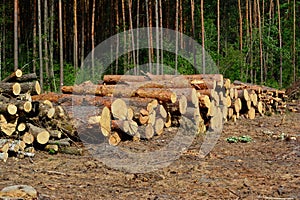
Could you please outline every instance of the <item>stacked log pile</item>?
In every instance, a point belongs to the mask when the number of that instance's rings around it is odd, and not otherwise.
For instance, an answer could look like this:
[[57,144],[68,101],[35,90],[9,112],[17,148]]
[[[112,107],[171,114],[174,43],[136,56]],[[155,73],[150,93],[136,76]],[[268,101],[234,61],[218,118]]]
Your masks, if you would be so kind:
[[41,101],[32,101],[32,95],[38,95],[41,93],[41,89],[35,73],[23,75],[21,70],[18,70],[0,82],[0,160],[6,161],[9,155],[14,155],[20,157],[28,156],[32,158],[36,149],[40,149],[54,152],[59,150],[58,146],[69,145],[70,147],[70,138],[75,137],[75,129],[69,124],[70,120],[62,106],[54,106],[51,101],[47,100]]
[[232,83],[229,79],[225,79],[222,75],[218,74],[208,75],[183,75],[179,76],[171,75],[157,75],[147,74],[143,76],[119,75],[105,75],[101,83],[95,84],[88,82],[73,86],[64,86],[62,89],[63,94],[55,94],[51,93],[37,96],[36,99],[42,100],[49,99],[58,104],[65,106],[78,106],[83,105],[97,107],[97,115],[89,114],[85,120],[89,126],[97,127],[108,140],[111,145],[117,145],[121,140],[130,138],[134,140],[149,139],[156,135],[160,135],[164,132],[164,128],[180,125],[180,120],[184,117],[191,119],[197,128],[197,133],[203,133],[209,130],[220,130],[223,123],[230,120],[235,121],[241,117],[253,119],[258,115],[270,114],[284,111],[286,104],[285,100],[286,96],[284,92],[279,90],[262,86],[248,84],[236,81]]

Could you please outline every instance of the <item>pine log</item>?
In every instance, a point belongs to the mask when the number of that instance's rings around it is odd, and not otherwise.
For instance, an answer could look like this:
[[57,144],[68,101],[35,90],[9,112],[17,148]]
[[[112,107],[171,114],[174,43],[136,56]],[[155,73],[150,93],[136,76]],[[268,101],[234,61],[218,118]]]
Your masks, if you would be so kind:
[[0,152],[8,152],[9,148],[10,145],[12,141],[9,139],[0,139]]
[[16,130],[19,132],[21,132],[25,131],[26,127],[26,124],[24,123],[19,123],[17,126]]
[[109,139],[108,140],[110,145],[115,146],[117,146],[121,141],[121,139],[118,133],[117,132],[113,132],[113,133],[109,135]]
[[8,158],[8,153],[7,152],[3,152],[1,153],[0,154],[0,160],[3,160],[1,161],[6,162]]
[[79,155],[79,156],[83,155],[83,149],[81,148],[79,148],[75,146],[66,146],[59,148],[59,152],[61,153],[73,155]]
[[[149,118],[149,114],[148,110],[144,109],[141,109],[139,114],[139,118],[137,119],[139,119],[139,123],[142,124],[146,124],[148,122]],[[153,110],[152,111],[153,113]]]
[[35,82],[28,82],[20,83],[21,89],[21,91],[19,92],[24,93],[30,93],[32,95],[39,95],[41,93],[41,89],[40,85],[38,81],[33,81]]
[[2,132],[8,136],[10,136],[15,132],[16,128],[16,124],[10,123],[6,123],[8,124],[2,124],[1,127],[1,132]]
[[158,117],[159,116],[163,118],[164,119],[168,118],[167,117],[167,112],[163,105],[160,104],[160,106],[159,104],[155,110]]
[[71,144],[70,145],[71,139],[69,138],[66,138],[57,140],[56,139],[54,140],[50,140],[49,139],[48,144],[55,144],[59,146],[59,147],[62,146],[70,146]]
[[0,102],[0,113],[4,113],[2,114],[8,113],[10,115],[14,115],[16,114],[18,109],[16,108],[18,107],[13,104],[9,103],[4,103]]
[[145,125],[139,126],[138,132],[140,133],[140,138],[149,140],[150,139],[154,136],[154,130],[152,125],[150,124]]
[[19,82],[17,83],[26,82],[31,82],[37,80],[37,76],[36,73],[32,73],[28,74],[24,74],[20,77],[15,77],[5,82]]
[[167,115],[165,123],[165,127],[167,128],[171,127],[172,123],[171,115],[169,111],[167,114]]
[[187,87],[189,88],[171,89],[172,92],[176,93],[177,98],[179,99],[181,96],[185,96],[186,99],[188,104],[190,105],[194,105],[192,106],[197,107],[199,102],[198,97],[198,96],[197,92],[195,88],[193,88]]
[[26,132],[22,137],[23,142],[25,142],[25,144],[32,144],[34,141],[34,137],[31,133],[27,132]]
[[19,69],[16,70],[16,71],[11,74],[7,77],[2,80],[2,82],[8,82],[13,79],[16,78],[20,78],[22,75],[22,71]]
[[117,83],[126,81],[127,82],[140,82],[149,81],[150,79],[148,77],[144,76],[125,75],[104,75],[103,79],[104,83],[109,84],[117,84]]
[[247,89],[241,89],[243,90],[238,90],[238,98],[242,99],[246,99],[244,100],[248,101],[250,100],[249,94]]
[[106,137],[111,133],[111,114],[109,108],[105,107],[104,108],[102,111],[101,115],[100,122],[99,122],[102,134]]
[[123,120],[127,119],[127,113],[128,109],[125,101],[121,99],[117,99],[112,103],[111,107],[111,111],[114,118],[118,119]]
[[27,125],[29,128],[29,133],[31,133],[35,138],[38,143],[44,145],[42,144],[46,144],[49,140],[50,136],[50,134],[47,130],[33,125],[29,123]]
[[179,111],[181,114],[185,114],[186,113],[187,105],[188,107],[187,98],[183,95],[179,98],[178,102],[179,100]]
[[6,94],[10,95],[15,96],[19,95],[21,92],[21,87],[19,83],[10,83],[0,82],[0,93]]
[[172,92],[172,91],[167,89],[153,88],[141,88],[137,90],[136,93],[139,97],[146,98],[153,98],[163,102],[168,102],[175,103],[177,99],[177,97],[176,93]]
[[156,112],[154,109],[149,115],[148,122],[146,123],[154,125],[155,124],[156,116]]
[[55,153],[59,151],[59,146],[55,144],[49,144],[45,146],[44,149],[45,150],[49,152],[53,153],[54,150]]
[[165,124],[165,120],[162,118],[157,118],[155,121],[154,129],[156,134],[159,135],[161,135],[163,133],[163,129]]
[[252,107],[249,109],[247,114],[249,119],[255,119],[255,108]]

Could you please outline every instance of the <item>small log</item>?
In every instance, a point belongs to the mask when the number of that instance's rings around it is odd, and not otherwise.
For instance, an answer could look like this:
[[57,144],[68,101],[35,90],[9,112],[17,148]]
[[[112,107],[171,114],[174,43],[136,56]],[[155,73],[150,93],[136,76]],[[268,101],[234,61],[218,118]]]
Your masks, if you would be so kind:
[[1,132],[2,132],[8,136],[10,136],[15,132],[16,128],[16,124],[8,123],[6,124],[2,124],[1,127]]
[[106,137],[111,133],[111,114],[109,108],[105,107],[104,107],[103,111],[102,109],[101,117],[99,122],[102,134]]
[[157,106],[156,110],[157,116],[160,116],[164,119],[166,119],[167,116],[167,112],[163,105],[161,105],[161,104]]
[[38,143],[44,145],[42,144],[46,144],[49,140],[50,136],[50,134],[47,130],[33,125],[29,123],[27,125],[29,128],[29,133],[31,133],[35,138]]
[[24,142],[26,144],[32,144],[34,141],[34,137],[31,133],[27,132],[22,136],[23,143]]
[[111,106],[111,111],[114,118],[118,119],[123,120],[127,119],[127,113],[128,109],[125,101],[121,99],[118,99],[114,101]]
[[113,133],[109,135],[109,139],[108,140],[110,145],[115,146],[117,146],[121,141],[121,139],[118,133],[117,132],[113,132]]
[[161,135],[163,133],[163,129],[165,124],[165,120],[161,118],[157,118],[155,121],[154,129],[156,134],[159,135]]
[[25,82],[31,82],[37,80],[37,76],[36,73],[31,73],[27,74],[24,74],[20,77],[15,77],[10,80],[6,81],[9,82],[20,82],[18,83]]
[[139,115],[139,123],[142,124],[146,124],[148,122],[149,118],[149,114],[148,110],[144,109],[141,109]]
[[11,140],[7,139],[0,139],[0,152],[8,152],[10,144],[11,144]]
[[146,123],[154,125],[155,124],[156,116],[156,112],[154,109],[149,115],[148,122]]
[[8,158],[8,153],[7,152],[3,152],[1,153],[0,154],[0,160],[3,160],[1,161],[6,162]]
[[15,78],[19,78],[23,76],[21,75],[23,74],[21,70],[19,69],[16,70],[16,71],[11,74],[7,77],[2,80],[2,82],[8,82]]
[[144,139],[148,139],[148,140],[152,138],[154,135],[154,130],[152,125],[150,124],[145,125],[139,126],[138,132],[140,133],[140,138]]
[[187,105],[188,107],[187,98],[183,95],[179,98],[178,102],[179,100],[179,111],[181,114],[185,114],[186,113]]
[[171,127],[172,123],[171,115],[169,111],[167,114],[167,115],[165,123],[165,127],[167,128]]
[[83,155],[83,149],[79,148],[74,146],[75,147],[71,146],[67,146],[59,148],[59,152],[61,153],[73,155],[81,155],[79,156]]
[[49,144],[61,146],[70,146],[71,144],[70,145],[71,139],[67,138],[63,138],[65,139],[55,140],[49,140],[48,143]]
[[[62,132],[58,130],[50,130],[49,133],[50,133],[50,137],[53,138],[60,139],[62,136]],[[98,122],[97,124],[99,124]]]
[[52,153],[54,150],[55,153],[59,151],[59,149],[58,145],[54,144],[49,144],[45,146],[44,149],[44,150]]
[[253,119],[255,119],[255,108],[251,107],[248,111],[247,113],[248,117],[248,118],[252,120]]
[[17,126],[17,130],[18,132],[22,132],[25,131],[26,127],[27,128],[25,123],[19,123]]

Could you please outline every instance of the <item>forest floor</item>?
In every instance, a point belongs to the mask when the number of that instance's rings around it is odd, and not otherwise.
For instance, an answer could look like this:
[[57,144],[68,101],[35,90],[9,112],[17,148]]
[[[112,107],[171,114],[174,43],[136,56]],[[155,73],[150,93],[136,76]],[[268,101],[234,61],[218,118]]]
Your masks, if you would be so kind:
[[[87,152],[82,156],[68,155],[64,154],[50,155],[46,152],[38,152],[35,157],[31,159],[27,158],[23,159],[9,158],[6,163],[0,162],[0,189],[9,185],[24,184],[33,186],[46,199],[151,199],[274,199],[300,199],[300,113],[287,113],[284,122],[280,125],[283,115],[278,115],[258,117],[254,120],[240,119],[236,123],[228,122],[225,126],[221,136],[211,152],[204,159],[198,156],[199,149],[204,137],[197,137],[189,149],[182,156],[167,167],[146,173],[131,174],[108,167],[93,157]],[[172,131],[166,132],[162,136],[156,137],[150,141],[132,142],[122,142],[120,147],[137,148],[141,145],[151,151],[172,138]],[[251,137],[252,141],[248,143],[229,143],[225,140],[229,137],[247,135]]]

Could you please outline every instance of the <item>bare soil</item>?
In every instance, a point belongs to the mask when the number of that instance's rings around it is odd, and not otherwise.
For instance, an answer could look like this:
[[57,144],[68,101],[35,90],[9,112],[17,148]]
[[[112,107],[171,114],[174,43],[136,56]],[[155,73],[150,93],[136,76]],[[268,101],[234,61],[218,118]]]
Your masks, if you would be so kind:
[[[46,199],[154,199],[274,199],[278,198],[295,199],[300,199],[300,113],[287,113],[285,119],[281,125],[282,115],[258,117],[254,120],[241,119],[235,124],[228,122],[225,126],[222,134],[212,151],[205,158],[200,158],[198,155],[204,136],[200,136],[195,139],[192,146],[177,160],[167,167],[152,172],[135,174],[131,174],[127,172],[109,168],[86,151],[84,156],[80,156],[61,154],[51,155],[46,152],[40,152],[32,159],[27,158],[23,159],[9,158],[7,163],[0,162],[0,189],[9,185],[24,184],[33,186]],[[161,137],[156,137],[150,141],[132,142],[122,142],[121,147],[152,150],[165,144],[172,136],[172,131],[165,132]],[[239,137],[243,135],[251,136],[253,142],[245,143],[227,143],[226,138],[233,136]]]

